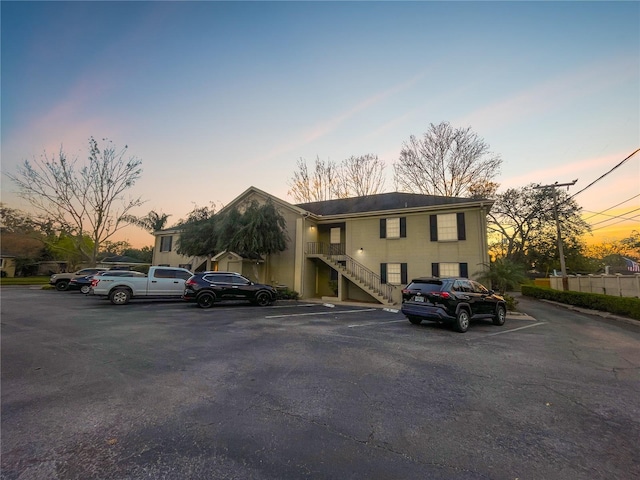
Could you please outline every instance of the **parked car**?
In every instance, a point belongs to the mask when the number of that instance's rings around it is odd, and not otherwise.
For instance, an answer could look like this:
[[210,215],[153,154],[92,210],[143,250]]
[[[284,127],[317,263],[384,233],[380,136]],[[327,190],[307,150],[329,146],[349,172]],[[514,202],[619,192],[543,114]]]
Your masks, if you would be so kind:
[[455,330],[462,333],[466,332],[469,326],[470,320],[483,319],[492,319],[495,325],[504,325],[506,317],[506,303],[504,298],[489,290],[479,283],[466,278],[438,278],[425,277],[412,280],[403,290],[403,302],[401,311],[412,324],[419,324],[424,320],[452,324]]
[[183,295],[185,280],[194,275],[190,271],[183,268],[158,266],[151,266],[147,275],[138,276],[122,275],[122,271],[111,271],[99,276],[94,276],[91,285],[91,291],[94,295],[107,297],[115,305],[125,305],[133,298],[171,298],[180,299]]
[[95,277],[105,275],[125,277],[145,277],[145,274],[139,272],[127,270],[110,270],[98,272],[94,275],[88,275],[81,277],[72,278],[69,282],[69,289],[79,289],[84,294],[90,293],[92,282]]
[[269,285],[255,283],[240,274],[232,272],[216,272],[209,271],[195,274],[185,282],[185,287],[183,295],[183,299],[187,301],[195,301],[200,308],[211,308],[215,302],[229,300],[245,300],[257,305],[264,306],[272,304],[276,301],[277,295],[276,289]]
[[82,277],[89,275],[94,275],[99,272],[108,270],[104,268],[86,268],[72,273],[63,273],[55,274],[51,275],[49,283],[55,286],[56,290],[60,291],[64,291],[68,289],[71,285],[71,280],[75,278]]

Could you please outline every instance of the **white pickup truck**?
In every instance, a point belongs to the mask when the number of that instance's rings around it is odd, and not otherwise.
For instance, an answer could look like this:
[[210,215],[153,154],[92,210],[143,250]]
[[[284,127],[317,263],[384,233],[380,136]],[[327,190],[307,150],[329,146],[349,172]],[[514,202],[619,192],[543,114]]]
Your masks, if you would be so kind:
[[156,266],[150,268],[146,277],[128,277],[104,275],[93,277],[91,289],[91,293],[99,296],[108,297],[113,305],[125,305],[133,298],[181,298],[184,291],[185,281],[193,275],[190,271],[183,268]]

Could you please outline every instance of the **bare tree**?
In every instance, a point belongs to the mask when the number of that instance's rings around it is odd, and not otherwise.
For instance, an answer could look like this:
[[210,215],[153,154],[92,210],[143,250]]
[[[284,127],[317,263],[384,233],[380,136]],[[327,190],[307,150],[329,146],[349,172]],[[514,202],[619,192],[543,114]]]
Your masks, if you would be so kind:
[[369,154],[359,156],[352,156],[344,160],[340,165],[338,172],[338,180],[335,193],[338,198],[344,198],[356,196],[365,196],[380,193],[383,191],[385,183],[384,172],[385,164],[379,159],[377,155]]
[[305,159],[300,159],[297,163],[298,171],[295,172],[289,184],[291,188],[288,193],[298,202],[312,202],[380,193],[384,187],[384,179],[383,172],[385,165],[376,155],[368,154],[361,156],[352,156],[338,164],[331,161],[324,161],[316,158],[314,171],[310,173]]
[[420,139],[412,135],[403,145],[399,159],[394,165],[394,181],[397,189],[401,191],[451,197],[472,196],[480,191],[484,193],[494,177],[499,173],[502,162],[500,156],[489,152],[489,146],[469,128],[453,128],[447,121],[437,125],[431,124],[429,129]]
[[[18,194],[29,202],[40,217],[52,223],[58,230],[71,236],[79,252],[94,265],[101,245],[126,224],[122,219],[132,208],[140,206],[143,202],[140,197],[124,197],[125,192],[141,177],[141,160],[131,157],[125,160],[126,147],[118,151],[106,138],[107,146],[101,149],[95,139],[90,137],[88,163],[77,166],[78,158],[70,160],[61,148],[57,157],[49,157],[45,152],[41,158],[31,162],[27,160],[18,168],[17,173],[8,175],[18,188]],[[84,240],[88,236],[93,244],[89,248]]]
[[337,166],[335,162],[328,160],[326,162],[317,157],[315,161],[315,169],[310,173],[305,159],[300,158],[297,162],[298,171],[294,172],[293,176],[289,183],[290,189],[287,194],[291,196],[298,202],[312,202],[328,200],[335,197],[335,193],[337,178]]

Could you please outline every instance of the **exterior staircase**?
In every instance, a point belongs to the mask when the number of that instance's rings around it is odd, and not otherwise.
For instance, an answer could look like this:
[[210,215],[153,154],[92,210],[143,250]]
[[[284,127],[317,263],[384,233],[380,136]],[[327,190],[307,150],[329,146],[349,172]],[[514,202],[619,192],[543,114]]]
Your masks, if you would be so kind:
[[359,287],[381,303],[385,305],[391,306],[396,304],[393,298],[393,292],[396,287],[389,284],[383,283],[380,276],[344,253],[345,249],[343,244],[328,244],[316,242],[309,242],[307,250],[307,257],[319,259],[341,274],[351,282]]

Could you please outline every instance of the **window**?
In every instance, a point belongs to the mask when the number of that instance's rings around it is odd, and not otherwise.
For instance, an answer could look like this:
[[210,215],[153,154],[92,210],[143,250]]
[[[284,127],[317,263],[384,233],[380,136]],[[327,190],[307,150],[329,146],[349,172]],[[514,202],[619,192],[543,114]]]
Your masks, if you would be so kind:
[[398,263],[387,263],[387,283],[394,284],[401,284],[401,265]]
[[380,219],[380,238],[406,238],[406,217],[396,217],[392,218]]
[[430,241],[445,241],[464,240],[466,239],[465,216],[463,212],[452,214],[446,214],[430,215]]
[[443,214],[437,216],[438,226],[437,224],[438,241],[457,240],[457,229],[456,214]]
[[333,244],[340,244],[341,242],[341,229],[338,227],[334,228],[331,228],[330,233],[330,243]]
[[160,237],[160,252],[170,252],[172,248],[172,236],[164,236]]
[[468,278],[468,263],[441,262],[443,263],[432,263],[432,276],[435,277],[445,278],[450,277],[461,277]]
[[473,281],[469,281],[473,287],[473,292],[488,295],[489,293],[488,289],[481,284],[478,283]]
[[234,275],[231,279],[231,283],[235,285],[249,285],[250,281],[244,277],[238,276],[239,275]]
[[396,284],[407,284],[407,263],[380,263],[380,271],[381,283]]

